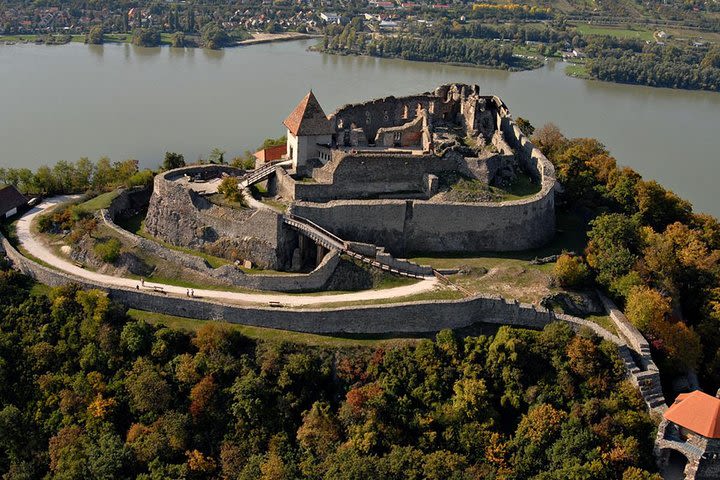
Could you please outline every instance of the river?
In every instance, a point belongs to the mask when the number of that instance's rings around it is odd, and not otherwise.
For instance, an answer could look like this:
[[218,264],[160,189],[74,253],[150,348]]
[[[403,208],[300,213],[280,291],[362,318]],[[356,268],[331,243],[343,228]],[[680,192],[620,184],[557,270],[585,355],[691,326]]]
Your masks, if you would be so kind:
[[568,136],[596,137],[608,146],[619,163],[630,166],[692,201],[697,210],[720,216],[720,164],[717,143],[720,136],[720,94],[620,85],[565,77],[563,64],[549,63],[539,70],[514,73],[485,69],[383,59],[323,55],[307,51],[310,40],[209,51],[197,49],[141,48],[125,45],[88,46],[80,44],[53,46],[22,45],[0,46],[0,167],[36,167],[63,159],[73,161],[84,155],[94,160],[105,154],[115,161],[134,157],[147,166],[159,165],[165,151],[178,151],[190,161],[207,156],[214,146],[227,151],[227,159],[257,145],[266,137],[283,135],[282,121],[311,87],[328,114],[342,104],[383,96],[409,94],[433,89],[437,85],[450,82],[478,83],[484,92],[501,96],[516,117],[523,116],[537,126],[554,121]]

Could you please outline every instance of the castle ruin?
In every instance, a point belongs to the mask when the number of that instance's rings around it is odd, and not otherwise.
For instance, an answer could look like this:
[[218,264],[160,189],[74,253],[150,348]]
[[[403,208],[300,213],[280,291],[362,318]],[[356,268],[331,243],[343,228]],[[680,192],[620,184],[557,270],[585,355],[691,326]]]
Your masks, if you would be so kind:
[[[238,257],[262,268],[297,271],[317,264],[333,249],[361,254],[401,271],[417,268],[399,258],[414,253],[462,253],[523,250],[540,247],[551,239],[555,233],[554,188],[556,183],[553,166],[516,126],[507,107],[498,97],[481,95],[478,85],[449,84],[426,93],[404,97],[390,97],[343,106],[328,117],[311,91],[283,122],[287,130],[286,155],[281,161],[262,165],[250,173],[227,166],[190,167],[194,176],[206,183],[231,174],[242,179],[244,188],[261,181],[272,201],[286,205],[285,211],[254,201],[247,209],[234,209],[208,201],[208,191],[187,182],[188,170],[171,171],[157,176],[146,220],[147,231],[173,245],[212,251],[215,255]],[[527,195],[505,198],[499,194],[521,180],[532,189]],[[322,233],[313,236],[312,228]]]

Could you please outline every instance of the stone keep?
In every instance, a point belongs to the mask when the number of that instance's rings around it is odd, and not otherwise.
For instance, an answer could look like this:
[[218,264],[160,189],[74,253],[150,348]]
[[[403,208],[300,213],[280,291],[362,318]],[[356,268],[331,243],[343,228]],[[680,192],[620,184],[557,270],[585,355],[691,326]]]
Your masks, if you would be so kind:
[[335,128],[324,112],[312,91],[310,91],[287,118],[283,122],[287,129],[287,158],[292,161],[292,168],[296,171],[306,166],[308,160],[318,158],[320,146],[329,145],[332,141],[332,136],[335,132]]

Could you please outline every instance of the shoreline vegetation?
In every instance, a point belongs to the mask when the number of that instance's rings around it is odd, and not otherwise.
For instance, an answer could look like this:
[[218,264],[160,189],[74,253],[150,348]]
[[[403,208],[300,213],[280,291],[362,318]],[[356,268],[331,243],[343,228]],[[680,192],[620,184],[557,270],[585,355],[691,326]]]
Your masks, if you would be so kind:
[[[0,46],[5,45],[26,44],[47,45],[52,46],[73,43],[94,44],[86,41],[87,35],[39,34],[28,34],[26,35],[0,35]],[[248,32],[249,38],[230,42],[223,45],[223,48],[228,48],[268,43],[302,40],[322,37],[318,34],[314,34],[295,32],[269,33],[263,32]],[[187,36],[185,45],[179,46],[173,44],[173,34],[167,33],[160,33],[159,43],[148,48],[167,46],[179,48],[205,48],[193,37]],[[133,44],[133,33],[111,33],[103,35],[103,43],[110,44]]]

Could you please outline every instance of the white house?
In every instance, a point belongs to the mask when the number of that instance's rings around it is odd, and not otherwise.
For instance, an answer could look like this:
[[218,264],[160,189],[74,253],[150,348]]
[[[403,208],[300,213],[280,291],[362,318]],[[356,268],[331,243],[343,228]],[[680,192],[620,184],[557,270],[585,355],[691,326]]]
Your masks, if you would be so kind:
[[331,12],[325,13],[325,12],[320,14],[320,18],[329,24],[332,23],[340,24],[341,22],[341,16],[338,15],[334,13],[329,13]]

